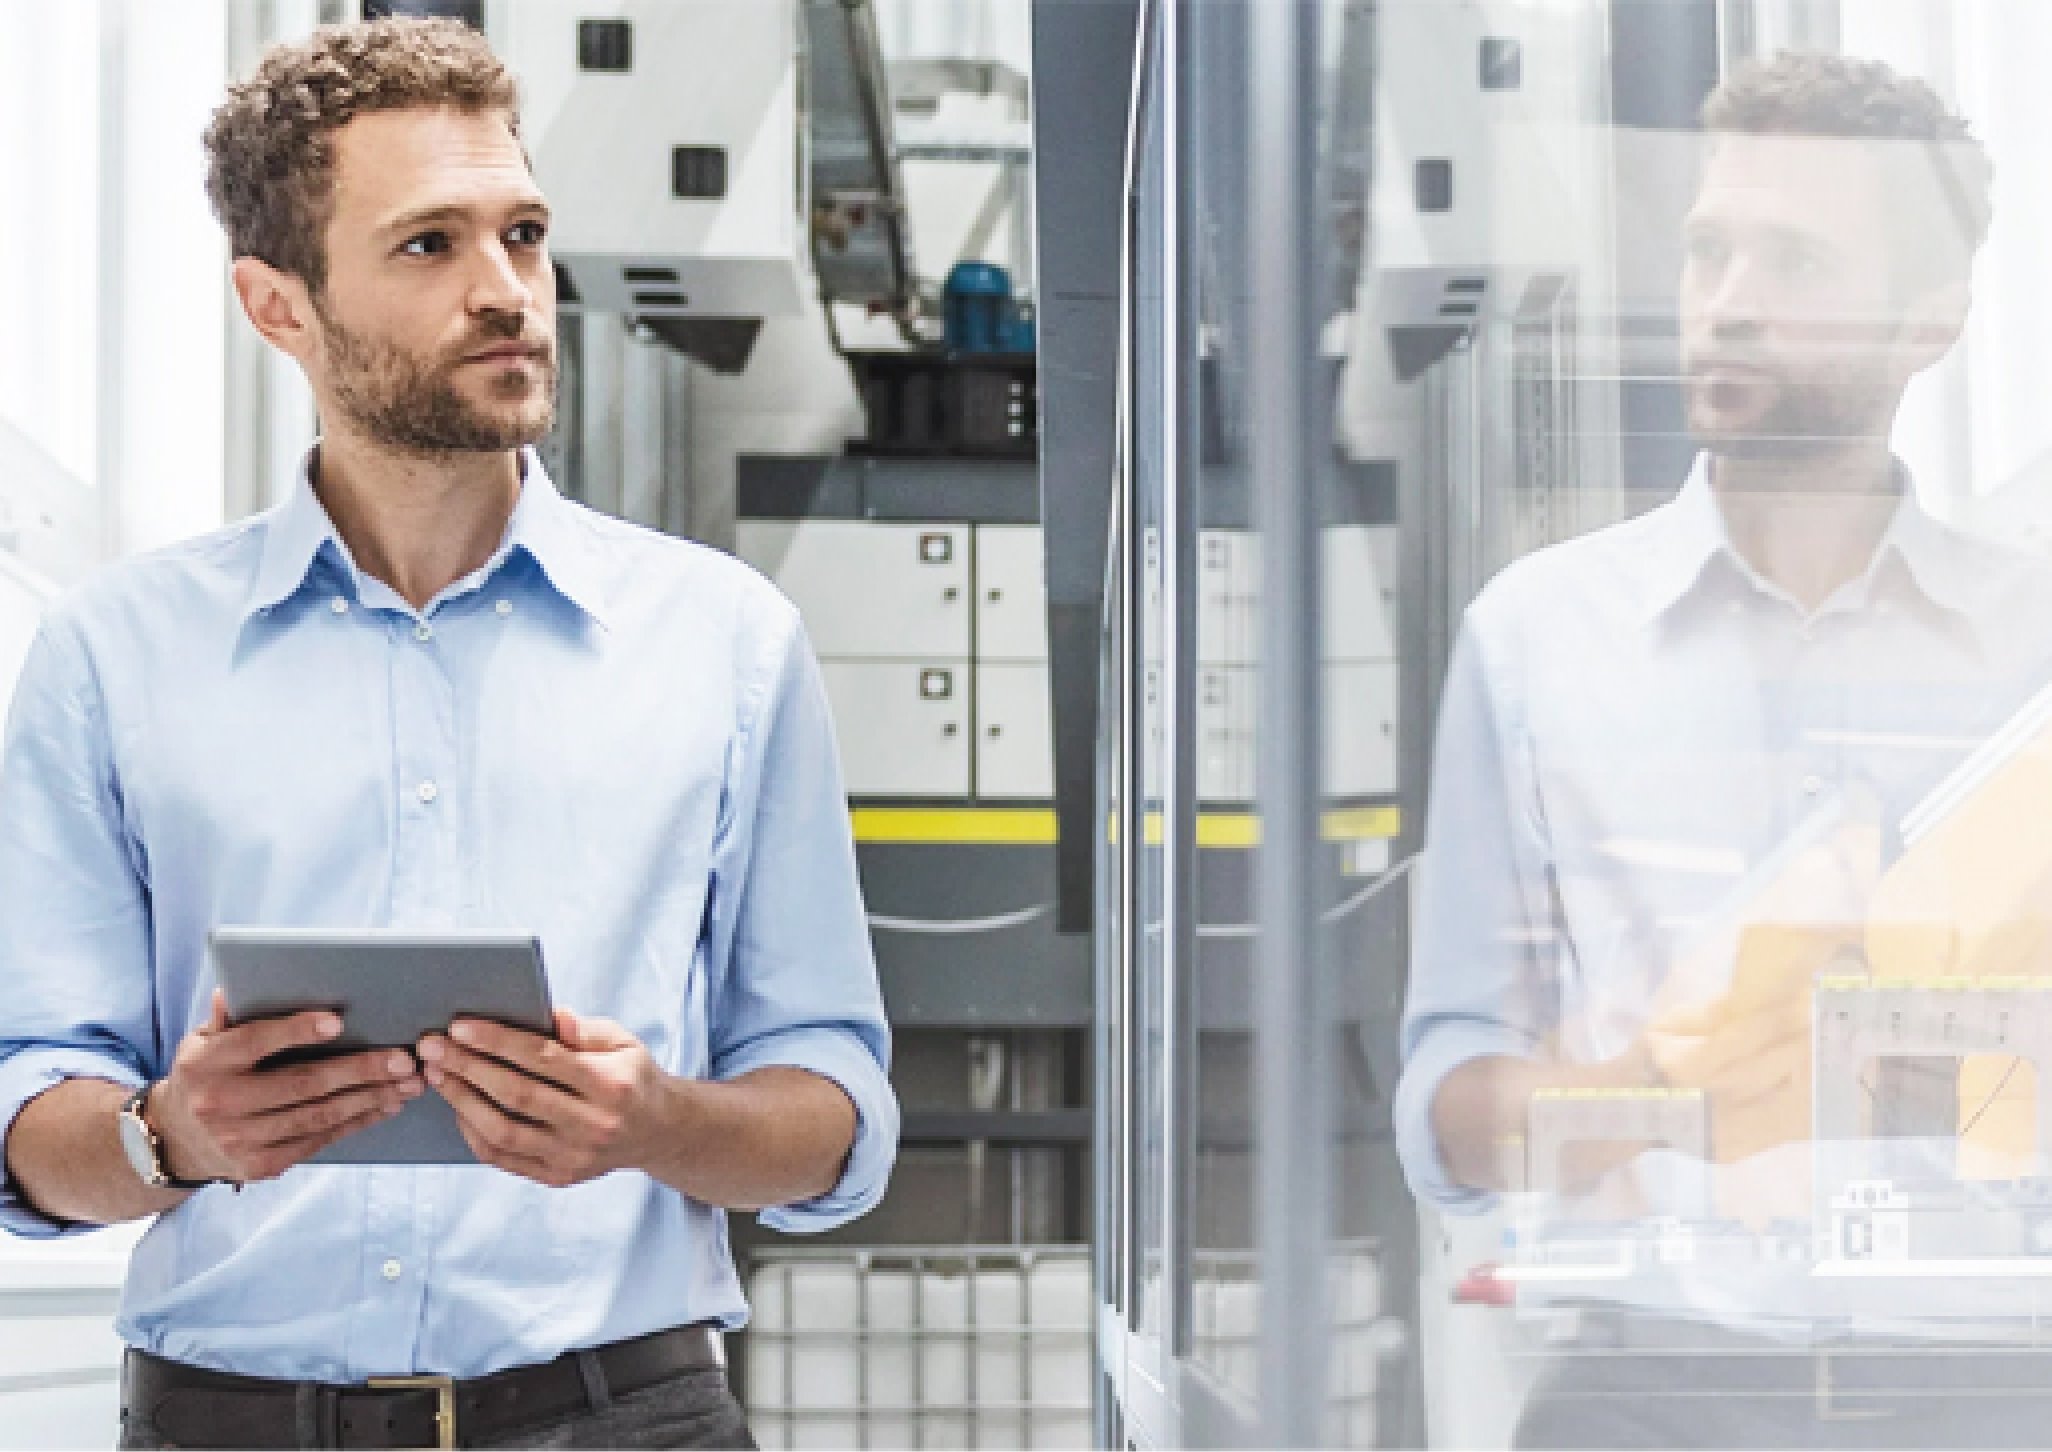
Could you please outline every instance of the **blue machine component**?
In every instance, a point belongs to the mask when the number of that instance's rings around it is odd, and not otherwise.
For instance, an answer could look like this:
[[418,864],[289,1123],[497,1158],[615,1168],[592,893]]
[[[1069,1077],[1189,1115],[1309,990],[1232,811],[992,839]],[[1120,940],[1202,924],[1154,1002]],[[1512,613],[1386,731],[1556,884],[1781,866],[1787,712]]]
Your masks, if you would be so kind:
[[1022,311],[1015,300],[1011,276],[1004,267],[986,262],[964,261],[952,267],[943,288],[943,318],[945,343],[951,351],[962,354],[1032,352],[1035,340],[1034,321]]

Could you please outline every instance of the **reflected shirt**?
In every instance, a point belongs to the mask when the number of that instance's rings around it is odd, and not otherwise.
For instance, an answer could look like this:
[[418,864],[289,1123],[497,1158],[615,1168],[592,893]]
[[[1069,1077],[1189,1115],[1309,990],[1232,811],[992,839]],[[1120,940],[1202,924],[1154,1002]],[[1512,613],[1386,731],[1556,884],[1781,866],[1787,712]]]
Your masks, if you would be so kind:
[[[1834,801],[1874,800],[1881,822],[1896,822],[2052,676],[2052,565],[1953,531],[1922,512],[1908,488],[1867,569],[1811,613],[1758,575],[1733,548],[1703,460],[1674,500],[1636,519],[1536,553],[1506,568],[1469,607],[1443,695],[1418,895],[1396,1117],[1399,1149],[1413,1190],[1445,1210],[1480,1212],[1496,1198],[1450,1179],[1431,1125],[1431,1102],[1449,1072],[1478,1057],[1553,1054],[1594,1063],[1622,1054],[1677,1001],[1700,1002],[1730,987],[1731,960],[1679,993],[1667,970],[1681,962],[1702,973],[1703,957],[1681,951],[1715,928],[1736,890]],[[1650,1214],[1687,1214],[1702,1198],[1679,1154],[1651,1152],[1630,1167]],[[1735,1168],[1729,1190],[1807,1173],[1808,1145],[1786,1145]]]
[[[528,451],[521,493],[499,550],[419,611],[355,565],[303,472],[285,504],[227,530],[113,567],[51,608],[17,686],[0,765],[0,1134],[33,1096],[74,1075],[136,1084],[159,1077],[210,1007],[207,932],[218,925],[534,933],[555,1003],[622,1022],[672,1074],[724,1081],[772,1064],[808,1069],[840,1085],[858,1110],[858,1135],[838,1184],[818,1199],[763,1212],[776,1229],[828,1230],[879,1200],[895,1153],[898,1111],[887,1077],[888,1045],[825,692],[796,610],[763,579],[727,555],[600,516],[561,497]],[[156,1220],[134,1253],[116,1326],[128,1344],[187,1363],[254,1375],[341,1381],[408,1372],[471,1376],[702,1319],[738,1328],[747,1316],[722,1214],[634,1171],[554,1190],[485,1167],[301,1167],[243,1190],[208,1187]],[[29,1237],[69,1233],[7,1183],[0,1185],[0,1226]]]

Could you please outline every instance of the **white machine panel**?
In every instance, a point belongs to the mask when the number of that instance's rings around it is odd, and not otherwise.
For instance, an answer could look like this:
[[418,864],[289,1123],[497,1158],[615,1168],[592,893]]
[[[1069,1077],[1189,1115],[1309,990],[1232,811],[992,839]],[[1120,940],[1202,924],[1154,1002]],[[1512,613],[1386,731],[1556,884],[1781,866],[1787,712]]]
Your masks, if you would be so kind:
[[977,654],[982,661],[1043,662],[1048,658],[1043,538],[1039,526],[982,525],[975,528],[977,616],[976,632]]
[[[1510,277],[1596,262],[1594,219],[1608,219],[1604,168],[1609,154],[1604,113],[1607,7],[1526,3],[1522,0],[1438,0],[1382,8],[1377,46],[1418,61],[1391,69],[1376,96],[1374,213],[1379,251],[1375,271],[1425,283],[1405,321],[1443,321],[1439,270],[1501,264]],[[1445,167],[1444,179],[1436,189],[1420,187],[1419,162]]]
[[1200,666],[1197,679],[1198,795],[1201,802],[1245,802],[1254,798],[1258,685],[1257,672],[1250,667]]
[[1322,535],[1324,659],[1334,662],[1390,661],[1394,659],[1393,620],[1396,596],[1395,529],[1388,527],[1352,525],[1326,528]]
[[1397,668],[1391,663],[1345,663],[1327,665],[1324,670],[1324,790],[1333,797],[1355,797],[1395,793],[1397,786]]
[[[1330,661],[1385,661],[1395,658],[1392,618],[1395,599],[1395,531],[1388,527],[1345,524],[1322,531],[1323,657]],[[1201,533],[1198,549],[1198,654],[1201,665],[1252,666],[1260,660],[1261,563],[1259,535],[1249,531],[1213,529]]]
[[1200,664],[1250,665],[1259,659],[1260,536],[1243,530],[1208,529],[1200,532],[1197,550],[1198,598],[1197,651]]
[[[1323,790],[1331,796],[1348,798],[1388,794],[1396,791],[1396,726],[1397,670],[1393,662],[1327,664],[1323,670]],[[1198,677],[1198,793],[1204,802],[1245,802],[1255,795],[1259,700],[1259,671],[1247,666],[1200,666]]]
[[744,519],[737,522],[736,553],[772,579],[799,608],[818,655],[824,660],[966,660],[970,653],[969,526],[905,524],[833,519],[776,520]]
[[[798,133],[798,18],[794,0],[500,0],[488,14],[488,32],[522,82],[524,128],[537,178],[550,197],[555,217],[551,252],[571,273],[582,302],[591,308],[656,316],[760,318],[798,314],[806,294]],[[588,26],[626,27],[628,54],[625,70],[587,68],[582,51]]]
[[918,663],[823,661],[822,670],[835,722],[847,792],[852,797],[963,798],[970,791],[970,674],[966,661],[958,659]]
[[980,798],[1047,800],[1053,796],[1053,751],[1049,670],[1044,662],[979,664],[976,669],[977,690],[976,789]]

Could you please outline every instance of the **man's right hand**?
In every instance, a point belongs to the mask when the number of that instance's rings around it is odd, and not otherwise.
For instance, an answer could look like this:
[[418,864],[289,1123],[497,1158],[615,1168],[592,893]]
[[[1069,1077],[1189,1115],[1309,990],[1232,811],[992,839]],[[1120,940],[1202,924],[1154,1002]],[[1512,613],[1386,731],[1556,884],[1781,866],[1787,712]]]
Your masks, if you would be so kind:
[[405,1050],[374,1050],[289,1066],[261,1068],[262,1062],[283,1051],[324,1045],[340,1035],[342,1023],[334,1012],[318,1011],[230,1026],[222,994],[215,992],[210,1021],[180,1043],[169,1074],[149,1095],[147,1114],[163,1145],[167,1172],[179,1179],[245,1182],[273,1178],[347,1136],[393,1115],[425,1089],[414,1057]]
[[1811,1003],[1805,978],[1770,1001],[1729,999],[1699,1011],[1673,1014],[1647,1030],[1645,1041],[1666,1085],[1702,1091],[1709,1101],[1712,1159],[1720,1163],[1736,1162],[1788,1142],[1807,1139],[1811,1132]]

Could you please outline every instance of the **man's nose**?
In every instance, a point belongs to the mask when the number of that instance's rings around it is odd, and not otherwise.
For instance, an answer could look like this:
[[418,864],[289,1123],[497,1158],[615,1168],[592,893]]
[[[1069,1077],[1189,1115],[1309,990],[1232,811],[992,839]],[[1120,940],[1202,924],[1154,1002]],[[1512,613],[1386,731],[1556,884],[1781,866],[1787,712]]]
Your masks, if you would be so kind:
[[533,290],[504,245],[495,239],[484,245],[474,271],[469,300],[472,313],[504,313],[525,314],[533,304]]
[[1755,326],[1763,320],[1770,306],[1765,280],[1765,272],[1755,259],[1741,251],[1734,254],[1714,276],[1702,302],[1704,319],[1712,328],[1722,330]]

